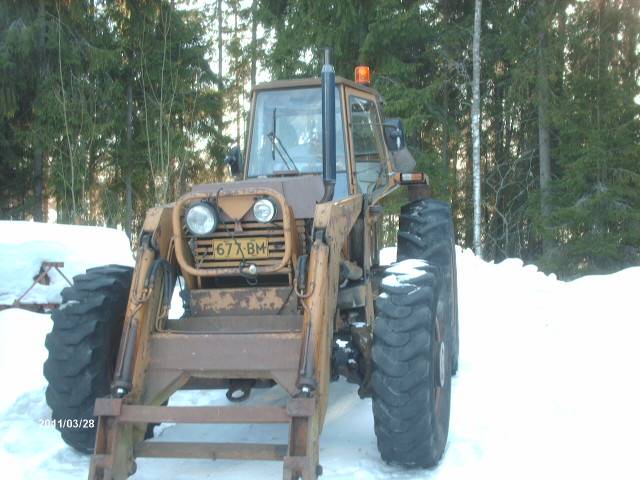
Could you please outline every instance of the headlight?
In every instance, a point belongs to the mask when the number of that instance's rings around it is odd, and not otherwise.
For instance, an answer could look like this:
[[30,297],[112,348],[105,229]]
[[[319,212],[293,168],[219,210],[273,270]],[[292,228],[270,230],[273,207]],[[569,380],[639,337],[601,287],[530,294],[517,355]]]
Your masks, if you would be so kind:
[[255,217],[258,221],[262,223],[266,223],[270,222],[274,219],[276,212],[276,208],[274,203],[268,199],[264,198],[259,200],[254,204],[253,211]]
[[190,232],[195,235],[206,235],[212,232],[216,229],[218,222],[217,215],[213,207],[207,203],[202,202],[194,204],[189,207],[185,215],[185,219],[186,225]]

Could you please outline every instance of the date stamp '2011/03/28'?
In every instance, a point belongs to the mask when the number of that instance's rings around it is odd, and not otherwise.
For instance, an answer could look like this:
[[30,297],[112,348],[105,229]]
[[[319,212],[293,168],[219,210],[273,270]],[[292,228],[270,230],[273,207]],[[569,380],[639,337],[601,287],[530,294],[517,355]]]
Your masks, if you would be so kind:
[[95,419],[80,419],[76,418],[58,419],[46,418],[48,419],[40,419],[40,425],[42,426],[58,428],[89,429],[93,429],[95,426]]

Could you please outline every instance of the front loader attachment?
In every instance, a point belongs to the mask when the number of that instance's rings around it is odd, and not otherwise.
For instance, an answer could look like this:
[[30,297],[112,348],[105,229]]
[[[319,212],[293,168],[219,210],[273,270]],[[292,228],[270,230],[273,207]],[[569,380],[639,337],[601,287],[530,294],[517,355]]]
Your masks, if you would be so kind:
[[[172,270],[183,266],[173,253],[179,236],[171,222],[179,215],[170,207],[154,210],[148,216],[138,255],[114,378],[112,396],[96,400],[95,415],[99,418],[94,455],[91,460],[89,480],[123,480],[135,472],[135,457],[281,460],[284,480],[315,480],[320,472],[318,442],[327,405],[331,350],[341,250],[362,206],[362,196],[356,196],[339,202],[318,204],[314,221],[314,239],[309,249],[309,268],[303,285],[253,287],[244,289],[192,289],[189,313],[179,320],[167,319],[167,297],[173,288]],[[288,444],[162,442],[145,440],[147,424],[176,423],[289,424]],[[283,406],[166,406],[167,400],[177,390],[196,385],[200,388],[224,388],[234,383],[241,385],[245,382],[277,383],[287,392],[288,398]],[[244,291],[244,302],[229,302]],[[193,286],[197,288],[197,279],[191,278]],[[217,300],[202,303],[206,297]],[[285,225],[285,232],[295,228]]]
[[[317,423],[316,399],[312,397],[298,397],[295,386],[301,341],[301,330],[291,332],[265,333],[217,332],[213,334],[186,334],[176,333],[152,335],[149,344],[150,362],[145,381],[149,393],[174,390],[196,375],[223,377],[245,375],[254,378],[275,378],[291,394],[285,406],[239,406],[171,407],[129,403],[124,398],[106,398],[96,401],[95,413],[99,420],[95,454],[92,458],[90,480],[106,480],[125,478],[134,471],[133,457],[279,460],[284,462],[284,479],[315,479],[318,462],[317,445],[313,425]],[[135,426],[162,422],[211,424],[222,423],[289,424],[289,444],[179,443],[142,440],[135,437]],[[302,325],[302,317],[282,319],[289,323],[296,321]],[[210,369],[216,364],[215,373]],[[248,352],[244,356],[237,352]]]

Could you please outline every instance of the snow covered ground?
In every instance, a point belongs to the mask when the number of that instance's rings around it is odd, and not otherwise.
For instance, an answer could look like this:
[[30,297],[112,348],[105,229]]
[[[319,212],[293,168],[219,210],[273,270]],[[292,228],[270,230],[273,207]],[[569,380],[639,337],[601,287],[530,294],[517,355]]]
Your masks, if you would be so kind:
[[[0,221],[0,305],[10,305],[32,285],[34,279],[38,274],[43,261],[56,262],[64,262],[63,273],[69,279],[91,267],[109,264],[133,265],[133,258],[129,245],[129,241],[124,232],[110,228],[26,222]],[[38,284],[22,299],[22,303],[60,303],[59,293],[67,284],[57,271],[51,269],[49,286]]]
[[[342,381],[333,384],[328,414],[320,445],[325,479],[363,480],[472,479],[482,478],[505,479],[576,478],[587,479],[639,479],[637,460],[640,394],[637,367],[640,363],[640,295],[640,266],[611,275],[586,277],[566,284],[512,258],[496,265],[480,260],[468,250],[458,250],[458,266],[461,344],[459,373],[454,381],[450,435],[446,455],[437,469],[405,471],[385,465],[377,454],[370,400],[358,400],[355,387]],[[0,472],[3,478],[67,480],[85,478],[89,460],[66,447],[53,428],[40,425],[50,415],[44,399],[45,382],[40,369],[45,358],[44,337],[50,327],[50,317],[12,309],[0,312],[0,363],[3,367],[3,385],[0,391]],[[274,462],[250,462],[140,459],[134,480],[218,478],[228,480],[254,478],[281,479],[281,464]],[[286,430],[281,426],[186,426],[164,425],[155,429],[161,440],[285,442]],[[224,403],[224,393],[180,392],[172,398],[172,404]],[[255,393],[250,402],[274,404],[282,400],[282,392],[274,389]],[[0,289],[6,289],[5,280],[0,278]]]

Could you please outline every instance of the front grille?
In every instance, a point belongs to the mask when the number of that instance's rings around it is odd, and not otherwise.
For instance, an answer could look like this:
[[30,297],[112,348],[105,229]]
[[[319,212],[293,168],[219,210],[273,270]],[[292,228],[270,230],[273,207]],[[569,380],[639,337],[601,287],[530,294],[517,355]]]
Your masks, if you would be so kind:
[[[236,239],[245,238],[260,237],[268,239],[269,249],[268,258],[249,259],[245,262],[265,267],[276,267],[281,263],[285,253],[285,236],[283,226],[283,222],[279,220],[267,224],[256,222],[241,222],[242,231],[235,231],[235,223],[227,222],[218,226],[215,232],[205,237],[194,237],[186,230],[187,241],[193,256],[194,266],[199,269],[208,269],[236,267],[240,265],[241,260],[233,259],[216,259],[213,254],[213,239],[231,239],[233,234]],[[304,238],[304,220],[296,220],[297,239]]]

